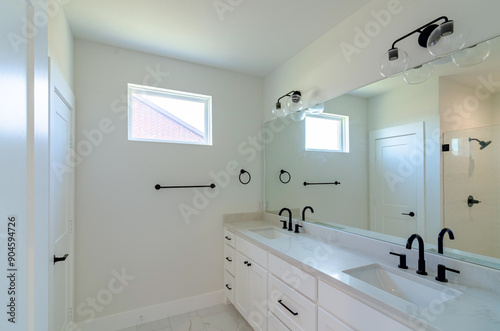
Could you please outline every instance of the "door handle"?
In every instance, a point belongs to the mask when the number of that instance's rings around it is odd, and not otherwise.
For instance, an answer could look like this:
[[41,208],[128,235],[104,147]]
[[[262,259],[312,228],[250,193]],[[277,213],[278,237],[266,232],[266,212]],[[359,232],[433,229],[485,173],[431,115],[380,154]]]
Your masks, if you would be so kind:
[[228,286],[230,285],[228,284],[225,285],[228,290],[232,290],[232,288]]
[[415,213],[413,212],[409,212],[411,213],[402,213],[402,215],[413,217],[415,216]]
[[53,263],[54,265],[58,262],[64,262],[67,258],[69,255],[70,254],[66,254],[62,257],[57,257],[54,255]]
[[226,257],[226,260],[230,262],[234,261],[228,257]]

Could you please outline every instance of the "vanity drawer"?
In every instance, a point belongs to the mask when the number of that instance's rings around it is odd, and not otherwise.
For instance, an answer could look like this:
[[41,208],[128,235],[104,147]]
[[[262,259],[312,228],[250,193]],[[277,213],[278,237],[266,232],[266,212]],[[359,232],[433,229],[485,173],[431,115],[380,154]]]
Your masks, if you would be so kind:
[[330,285],[322,281],[319,281],[318,288],[318,304],[325,309],[325,310],[341,320],[346,321],[355,329],[360,331],[367,330],[373,330],[375,325],[379,326],[387,331],[412,330],[407,327],[369,306],[359,301]]
[[256,263],[263,267],[267,270],[267,252],[264,250],[244,239],[236,235],[236,250],[237,250],[245,255]]
[[268,327],[267,331],[290,331],[290,329],[279,320],[275,315],[270,312],[268,312]]
[[268,259],[268,271],[274,274],[278,278],[291,287],[305,295],[312,300],[316,302],[317,294],[317,278],[307,273],[287,262],[279,258],[272,254],[269,254]]
[[354,330],[332,315],[331,315],[320,308],[318,308],[318,331],[332,331],[330,330],[339,331],[354,331]]
[[235,274],[235,264],[234,260],[235,250],[230,246],[226,244],[225,246],[224,244],[224,266],[226,271],[233,275]]
[[316,305],[308,299],[285,284],[275,277],[269,274],[268,281],[268,300],[269,310],[276,316],[292,331],[305,331],[316,330]]
[[224,293],[227,299],[233,304],[234,304],[235,293],[234,291],[235,277],[230,274],[226,271],[224,273]]
[[234,249],[235,245],[235,241],[236,235],[230,231],[225,228],[224,229],[224,242],[229,245],[233,247]]

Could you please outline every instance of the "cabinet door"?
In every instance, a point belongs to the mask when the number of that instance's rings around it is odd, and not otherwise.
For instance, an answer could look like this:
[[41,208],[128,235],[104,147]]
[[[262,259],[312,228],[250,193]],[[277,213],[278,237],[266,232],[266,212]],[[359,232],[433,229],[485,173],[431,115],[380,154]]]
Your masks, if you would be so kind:
[[275,315],[270,312],[268,312],[268,331],[290,331],[290,329],[283,324]]
[[235,292],[235,306],[240,313],[244,318],[248,320],[249,310],[249,301],[250,303],[249,294],[250,294],[249,287],[249,269],[247,266],[248,258],[236,251],[235,258],[235,282],[234,286]]
[[250,260],[248,268],[249,272],[249,283],[248,290],[250,291],[249,295],[250,303],[249,301],[250,312],[247,320],[252,327],[256,330],[263,331],[267,330],[267,309],[268,311],[267,302],[267,270],[266,270]]
[[352,331],[354,330],[339,320],[335,317],[329,314],[320,308],[319,310],[318,308],[318,331]]

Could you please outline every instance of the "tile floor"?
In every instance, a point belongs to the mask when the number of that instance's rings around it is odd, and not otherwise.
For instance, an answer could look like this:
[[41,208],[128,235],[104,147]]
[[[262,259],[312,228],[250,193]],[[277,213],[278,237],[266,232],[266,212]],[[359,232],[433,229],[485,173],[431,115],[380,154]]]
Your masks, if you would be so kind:
[[227,305],[222,304],[160,320],[146,323],[118,331],[253,331],[249,325],[239,313],[233,305],[229,304]]

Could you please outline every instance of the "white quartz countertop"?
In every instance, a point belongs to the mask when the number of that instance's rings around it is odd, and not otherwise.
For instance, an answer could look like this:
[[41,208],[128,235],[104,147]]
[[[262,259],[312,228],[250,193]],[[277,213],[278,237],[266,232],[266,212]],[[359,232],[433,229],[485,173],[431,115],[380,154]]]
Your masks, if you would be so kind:
[[[238,222],[228,222],[224,224],[229,230],[285,260],[299,266],[304,270],[331,284],[355,298],[415,329],[422,330],[500,330],[500,294],[478,287],[466,286],[458,281],[447,283],[437,282],[431,272],[426,276],[417,276],[415,266],[409,265],[409,269],[405,270],[397,268],[397,257],[391,265],[367,251],[349,249],[331,242],[327,242],[307,233],[296,234],[279,228],[272,223],[264,221],[242,221]],[[418,306],[348,275],[343,271],[376,263],[388,267],[399,273],[405,273],[411,279],[415,279],[419,282],[441,290],[444,299],[447,293],[459,291],[460,295],[450,300],[433,299],[427,304]],[[251,231],[253,229],[271,227],[287,233],[287,237],[268,239]],[[453,275],[447,273],[449,279]]]

